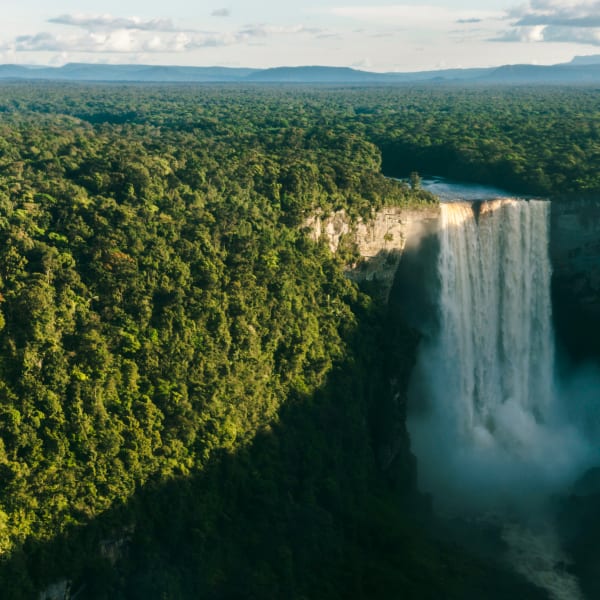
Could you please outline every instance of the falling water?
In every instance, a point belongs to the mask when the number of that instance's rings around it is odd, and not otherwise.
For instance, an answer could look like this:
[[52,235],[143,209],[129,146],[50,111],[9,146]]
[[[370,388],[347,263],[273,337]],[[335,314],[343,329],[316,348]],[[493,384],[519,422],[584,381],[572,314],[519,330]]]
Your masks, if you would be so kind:
[[459,402],[454,405],[454,417],[463,436],[492,437],[504,445],[526,440],[515,440],[510,431],[502,431],[500,409],[508,404],[539,422],[546,420],[552,398],[553,344],[549,293],[551,272],[548,251],[549,203],[540,201],[497,200],[481,204],[477,219],[471,203],[442,203],[441,249],[439,266],[441,283],[441,351],[445,357],[457,356],[449,373],[449,383]]
[[582,471],[590,455],[589,444],[570,422],[554,388],[554,352],[550,293],[551,267],[548,253],[550,202],[504,199],[476,203],[460,202],[442,203],[437,271],[439,280],[438,327],[422,344],[410,391],[412,409],[409,425],[413,448],[417,456],[421,489],[432,493],[437,506],[452,514],[464,514],[464,523],[483,522],[497,527],[506,546],[503,561],[546,591],[553,600],[577,600],[582,597],[576,579],[557,565],[566,564],[546,502],[552,494],[563,489]]
[[553,390],[554,354],[550,292],[551,269],[548,252],[550,202],[501,199],[475,203],[458,202],[442,203],[438,266],[439,282],[439,332],[423,345],[411,391],[412,401],[418,407],[408,422],[418,460],[422,487],[444,502],[471,503],[482,505],[517,500],[530,492],[545,491],[567,479],[584,451],[575,432],[563,423]]

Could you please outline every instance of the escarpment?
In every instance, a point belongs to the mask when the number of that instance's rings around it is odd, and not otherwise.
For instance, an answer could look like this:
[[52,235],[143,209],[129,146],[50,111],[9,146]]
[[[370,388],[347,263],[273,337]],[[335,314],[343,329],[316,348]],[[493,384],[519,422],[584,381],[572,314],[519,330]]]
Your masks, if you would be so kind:
[[421,239],[435,231],[439,216],[439,205],[426,205],[418,208],[408,207],[385,207],[373,214],[369,221],[359,218],[354,222],[344,209],[327,215],[316,214],[306,220],[305,224],[313,240],[325,239],[332,252],[337,252],[341,244],[350,243],[355,249],[359,259],[347,265],[347,276],[358,283],[369,282],[378,284],[378,296],[387,301],[402,257],[405,251],[418,245]]

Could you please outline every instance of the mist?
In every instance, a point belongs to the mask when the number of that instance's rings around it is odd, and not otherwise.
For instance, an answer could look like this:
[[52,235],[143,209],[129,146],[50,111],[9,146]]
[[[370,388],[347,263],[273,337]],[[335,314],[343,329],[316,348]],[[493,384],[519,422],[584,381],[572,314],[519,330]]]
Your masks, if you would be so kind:
[[555,494],[565,493],[586,470],[600,463],[597,442],[598,424],[596,415],[591,419],[594,396],[600,388],[600,373],[591,369],[582,374],[576,374],[565,384],[556,387],[552,400],[552,408],[543,421],[511,399],[499,404],[489,418],[487,425],[474,426],[467,438],[448,421],[448,413],[439,409],[440,403],[459,403],[448,386],[448,379],[443,370],[432,376],[430,369],[422,366],[434,362],[436,349],[426,345],[420,350],[419,363],[413,375],[409,391],[411,406],[408,423],[413,451],[418,458],[420,490],[432,494],[435,507],[450,514],[471,514],[489,512],[527,516],[532,510],[538,510]]
[[551,496],[565,492],[587,469],[600,463],[597,441],[600,430],[600,416],[597,409],[600,371],[594,364],[568,372],[561,368],[561,379],[557,381],[550,295],[551,268],[548,253],[550,202],[506,200],[481,203],[451,203],[442,205],[442,224],[439,234],[437,327],[425,334],[410,384],[408,424],[412,446],[419,464],[419,487],[432,495],[435,507],[454,513],[478,513],[489,511],[528,514],[543,505]]

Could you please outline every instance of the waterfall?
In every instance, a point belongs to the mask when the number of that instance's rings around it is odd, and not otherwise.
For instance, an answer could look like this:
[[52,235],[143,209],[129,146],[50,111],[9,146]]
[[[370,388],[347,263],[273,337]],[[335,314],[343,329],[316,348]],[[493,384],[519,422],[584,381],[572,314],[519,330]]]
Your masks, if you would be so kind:
[[[441,219],[439,267],[441,286],[440,310],[441,330],[440,344],[443,357],[457,357],[448,373],[450,390],[458,397],[455,418],[463,436],[497,436],[508,432],[500,432],[499,412],[504,404],[510,403],[539,422],[546,421],[552,400],[553,344],[549,291],[551,270],[548,254],[549,203],[541,201],[519,201],[507,199],[483,203],[477,219],[471,203],[447,203],[441,205]],[[499,443],[515,441],[499,439]]]
[[423,343],[410,390],[411,404],[415,407],[409,419],[409,429],[419,464],[421,486],[442,501],[485,503],[501,501],[522,494],[525,487],[535,491],[550,488],[569,477],[584,451],[576,433],[563,423],[554,392],[554,350],[550,294],[551,267],[548,252],[550,203],[536,200],[524,201],[509,198],[478,203],[454,202],[441,204],[441,225],[439,229],[439,327],[435,335]]

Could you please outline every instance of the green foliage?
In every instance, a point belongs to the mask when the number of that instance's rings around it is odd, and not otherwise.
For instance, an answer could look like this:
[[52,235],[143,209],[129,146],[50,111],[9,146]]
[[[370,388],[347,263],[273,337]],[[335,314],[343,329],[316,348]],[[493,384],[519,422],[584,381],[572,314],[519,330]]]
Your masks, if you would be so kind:
[[457,180],[494,184],[516,192],[551,196],[600,191],[600,178],[596,168],[600,155],[600,99],[596,89],[582,87],[573,89],[555,88],[497,88],[484,89],[449,87],[431,88],[365,93],[363,101],[375,107],[374,113],[363,118],[370,139],[376,142],[383,151],[383,170],[389,174],[408,176],[411,171],[444,176]]
[[[385,341],[390,328],[377,304],[343,276],[343,259],[304,235],[302,224],[312,212],[345,209],[350,215],[367,217],[386,204],[413,206],[436,201],[422,189],[384,178],[379,148],[424,147],[433,104],[408,92],[266,88],[30,85],[6,84],[0,97],[0,550],[0,583],[6,598],[31,598],[45,585],[68,575],[91,598],[299,598],[389,597],[390,590],[416,598],[437,577],[433,590],[460,599],[462,590],[439,573],[446,559],[419,537],[399,506],[400,491],[378,470],[376,457],[387,431],[399,436],[402,492],[414,492],[414,473],[403,422],[403,407],[392,403],[388,383],[397,370],[407,374],[415,344],[410,336],[392,351]],[[522,172],[537,178],[537,163]],[[428,170],[407,160],[407,169]]]
[[[325,247],[307,240],[300,225],[310,212],[346,205],[355,215],[379,207],[390,190],[400,202],[411,197],[405,186],[389,182],[379,173],[380,157],[374,145],[339,126],[318,125],[319,105],[283,111],[279,96],[253,97],[211,90],[156,90],[96,88],[92,104],[85,88],[43,87],[39,89],[4,87],[0,165],[0,478],[0,550],[5,555],[87,523],[119,503],[127,503],[138,488],[202,472],[217,453],[241,451],[263,426],[276,421],[283,404],[293,397],[307,397],[323,386],[334,365],[348,354],[346,335],[357,323],[353,308],[360,294],[343,275],[341,264]],[[134,119],[109,118],[127,113],[128,104],[135,104]]]

